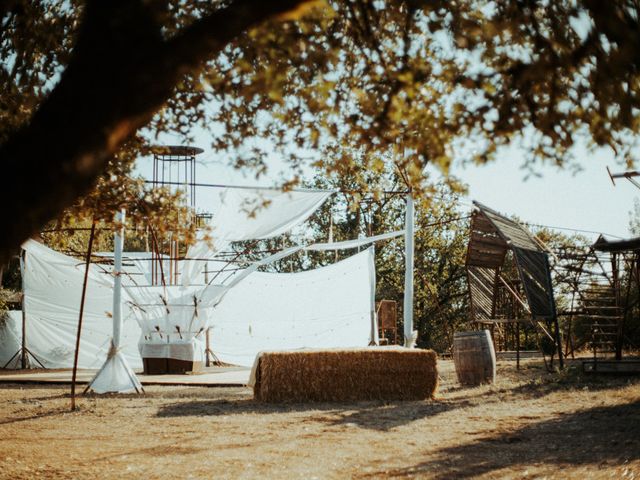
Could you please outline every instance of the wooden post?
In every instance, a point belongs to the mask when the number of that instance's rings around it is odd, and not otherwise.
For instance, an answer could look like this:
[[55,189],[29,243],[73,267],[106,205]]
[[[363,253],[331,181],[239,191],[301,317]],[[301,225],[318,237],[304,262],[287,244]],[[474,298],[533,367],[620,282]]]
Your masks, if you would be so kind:
[[88,281],[88,275],[90,264],[93,244],[95,232],[96,220],[93,218],[86,258],[85,266],[85,270],[82,290],[78,324],[76,339],[71,388],[71,409],[73,412],[76,408],[75,397],[75,392],[77,373],[77,369],[79,353],[83,316],[87,285]]
[[519,371],[520,367],[520,322],[516,322],[516,350],[517,368]]
[[210,328],[206,328],[206,339],[205,360],[205,365],[206,367],[210,367],[210,353],[209,355],[210,349]]

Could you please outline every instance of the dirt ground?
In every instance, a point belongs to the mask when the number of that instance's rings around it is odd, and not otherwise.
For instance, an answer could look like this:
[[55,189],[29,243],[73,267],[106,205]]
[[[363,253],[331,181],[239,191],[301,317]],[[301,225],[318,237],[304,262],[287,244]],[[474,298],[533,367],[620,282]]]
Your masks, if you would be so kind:
[[528,360],[518,373],[513,362],[499,362],[496,385],[462,389],[456,383],[451,361],[439,361],[441,383],[436,400],[419,402],[269,405],[255,403],[248,388],[149,387],[145,396],[96,396],[80,398],[80,411],[69,412],[68,386],[0,385],[0,478],[22,479],[41,478],[148,478],[305,478],[547,478],[580,479],[602,478],[625,479],[640,478],[640,377],[609,377],[584,375],[577,365],[561,373],[547,374],[540,360]]

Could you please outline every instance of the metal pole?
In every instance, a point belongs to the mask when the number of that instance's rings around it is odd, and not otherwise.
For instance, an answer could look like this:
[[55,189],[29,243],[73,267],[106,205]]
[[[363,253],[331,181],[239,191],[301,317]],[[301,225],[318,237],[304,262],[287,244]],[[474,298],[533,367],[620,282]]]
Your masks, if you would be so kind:
[[404,341],[406,347],[412,346],[413,324],[413,281],[414,259],[414,200],[410,191],[406,198],[405,233],[405,279],[403,316],[404,322]]
[[75,392],[77,373],[77,369],[79,353],[83,316],[86,293],[90,263],[95,231],[96,221],[94,218],[91,229],[87,253],[86,257],[84,278],[82,290],[78,324],[75,348],[72,377],[71,390],[71,410],[75,411],[76,407],[75,398]]
[[26,250],[23,250],[20,259],[22,289],[21,307],[22,305],[22,323],[21,328],[22,332],[21,345],[21,368],[26,370],[27,366],[27,360],[26,333],[26,323],[25,300],[25,282],[24,284],[26,265]]
[[517,359],[516,357],[517,363],[517,368],[519,371],[520,367],[520,323],[516,321],[516,353]]
[[[376,346],[379,344],[377,319],[375,298],[376,294],[376,282],[375,273],[373,275],[373,280],[371,283],[371,310],[370,314],[371,320],[371,326],[370,339],[369,346]],[[375,272],[375,248],[375,244],[369,247],[373,253],[373,272]]]
[[121,211],[116,214],[116,221],[122,224],[121,228],[114,233],[114,283],[113,306],[113,346],[117,349],[120,345],[122,322],[121,308],[122,260],[124,233],[125,212],[123,208]]

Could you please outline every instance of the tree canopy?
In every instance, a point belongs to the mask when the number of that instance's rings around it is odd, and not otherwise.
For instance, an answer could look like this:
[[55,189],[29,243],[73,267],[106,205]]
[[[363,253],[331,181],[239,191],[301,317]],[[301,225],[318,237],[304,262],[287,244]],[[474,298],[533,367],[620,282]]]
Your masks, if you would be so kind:
[[[2,258],[95,186],[100,202],[129,171],[134,157],[163,132],[175,132],[188,139],[197,126],[210,130],[212,148],[238,167],[265,170],[267,154],[276,152],[287,158],[294,169],[310,163],[329,173],[380,172],[394,165],[402,182],[419,193],[428,193],[424,167],[431,164],[446,173],[459,161],[489,162],[500,147],[521,139],[530,159],[570,164],[572,146],[581,138],[615,150],[620,158],[631,164],[640,126],[638,107],[640,51],[639,4],[631,0],[562,0],[446,1],[352,0],[251,2],[247,0],[208,1],[142,0],[87,1],[11,0],[0,6],[0,85],[0,157],[7,181],[0,194],[0,217],[6,228],[0,244]],[[125,189],[137,202],[149,194],[141,185]],[[357,183],[366,190],[371,183],[361,174]]]

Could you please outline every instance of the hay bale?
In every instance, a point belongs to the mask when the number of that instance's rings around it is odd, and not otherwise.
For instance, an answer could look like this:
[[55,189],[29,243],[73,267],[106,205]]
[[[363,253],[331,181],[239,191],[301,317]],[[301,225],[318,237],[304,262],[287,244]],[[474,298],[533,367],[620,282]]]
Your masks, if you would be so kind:
[[263,352],[256,360],[253,373],[254,399],[264,402],[333,402],[375,400],[422,400],[432,398],[436,390],[438,381],[435,352],[428,350],[371,347],[360,349],[318,350]]

